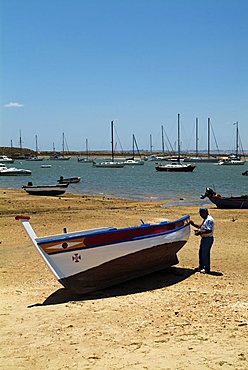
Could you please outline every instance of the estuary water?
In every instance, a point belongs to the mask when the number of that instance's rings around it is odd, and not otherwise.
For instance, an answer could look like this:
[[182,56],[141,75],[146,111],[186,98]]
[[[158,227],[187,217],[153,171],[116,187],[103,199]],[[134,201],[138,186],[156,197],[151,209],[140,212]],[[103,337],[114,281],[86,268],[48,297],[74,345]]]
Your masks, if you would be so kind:
[[[202,163],[196,164],[196,169],[191,173],[156,172],[155,167],[155,162],[147,161],[144,165],[138,166],[126,166],[123,168],[97,168],[93,167],[92,163],[84,163],[78,162],[76,158],[72,158],[66,161],[54,160],[33,161],[17,160],[7,167],[13,167],[29,169],[33,172],[31,176],[0,176],[0,188],[20,188],[29,181],[33,181],[33,185],[38,185],[55,184],[60,176],[69,177],[81,176],[81,182],[76,184],[70,184],[67,191],[76,194],[90,194],[137,200],[156,201],[166,201],[172,204],[197,205],[209,202],[200,200],[200,195],[205,192],[205,187],[211,187],[217,192],[225,196],[247,194],[248,192],[248,176],[242,176],[242,172],[248,169],[248,163],[240,166],[221,166],[210,163]],[[51,168],[41,168],[41,165],[51,164]]]

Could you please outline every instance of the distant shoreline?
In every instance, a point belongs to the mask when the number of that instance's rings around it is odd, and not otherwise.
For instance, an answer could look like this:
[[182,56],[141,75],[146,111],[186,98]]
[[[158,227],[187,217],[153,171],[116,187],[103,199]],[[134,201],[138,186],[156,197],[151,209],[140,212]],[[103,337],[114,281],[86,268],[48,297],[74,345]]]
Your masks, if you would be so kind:
[[[107,150],[99,150],[89,151],[87,154],[86,151],[70,151],[63,153],[60,151],[41,151],[37,152],[33,150],[28,148],[8,147],[0,147],[0,155],[5,155],[10,157],[14,159],[24,159],[29,157],[36,156],[42,158],[46,158],[55,154],[58,155],[63,155],[71,157],[86,157],[87,155],[92,158],[97,157],[111,157],[111,151]],[[155,152],[144,151],[140,150],[140,154],[143,157],[147,157],[151,155],[168,156],[177,156],[176,152],[171,153],[169,152],[153,151]],[[221,159],[221,158],[229,155],[233,152],[229,150],[223,150],[217,153],[212,151],[210,158],[217,158]],[[116,151],[115,154],[116,157],[132,157],[133,155],[132,150],[128,151]],[[191,151],[181,153],[181,157],[192,157],[197,156],[193,150]],[[198,157],[203,158],[207,158],[208,154],[206,150],[198,152]],[[247,161],[248,158],[248,151],[244,151],[244,155]],[[138,156],[139,152],[135,152],[135,155]]]

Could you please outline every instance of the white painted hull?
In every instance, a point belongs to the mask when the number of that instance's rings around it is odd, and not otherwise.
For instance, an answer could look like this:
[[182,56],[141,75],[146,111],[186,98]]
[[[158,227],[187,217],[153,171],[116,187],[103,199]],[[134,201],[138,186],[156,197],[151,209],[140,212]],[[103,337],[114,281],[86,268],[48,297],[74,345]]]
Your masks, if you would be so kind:
[[79,293],[83,293],[99,289],[162,269],[178,263],[176,254],[183,246],[187,242],[190,232],[189,216],[186,216],[181,219],[169,223],[163,222],[159,224],[143,225],[131,228],[122,229],[110,228],[83,231],[42,238],[37,238],[32,229],[29,223],[26,219],[22,220],[23,225],[41,256],[58,280],[65,286]]

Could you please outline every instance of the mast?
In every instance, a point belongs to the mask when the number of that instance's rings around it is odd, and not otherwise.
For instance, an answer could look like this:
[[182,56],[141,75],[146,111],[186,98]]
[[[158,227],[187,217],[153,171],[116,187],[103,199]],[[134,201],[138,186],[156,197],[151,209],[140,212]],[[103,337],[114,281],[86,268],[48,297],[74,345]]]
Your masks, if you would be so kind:
[[199,142],[198,133],[198,118],[196,118],[196,157],[198,157],[198,140]]
[[20,131],[20,138],[19,139],[20,149],[22,149],[22,143],[21,130]]
[[62,152],[64,156],[65,148],[64,135],[64,131],[62,134]]
[[180,115],[178,112],[178,162],[180,162]]
[[133,133],[132,147],[133,154],[133,158],[132,158],[134,161],[135,152],[134,154],[135,150],[134,148],[135,142],[135,138]]
[[161,125],[162,137],[162,152],[164,156],[164,132],[163,125]]
[[234,123],[236,126],[236,156],[238,159],[239,145],[239,132],[238,125],[238,121],[235,123]]
[[141,155],[139,151],[138,144],[134,134],[133,135],[133,160],[134,158],[134,147],[135,145],[138,154],[141,160]]
[[86,137],[86,158],[88,159],[89,158],[88,147],[88,140]]
[[152,153],[153,149],[152,139],[152,135],[150,133],[150,153]]
[[38,152],[38,146],[37,135],[35,135],[36,151],[37,154]]
[[207,150],[209,151],[207,151],[208,155],[208,159],[210,156],[210,118],[208,118],[208,146]]
[[111,121],[111,147],[112,161],[114,161],[114,144],[113,131],[113,127],[114,121]]

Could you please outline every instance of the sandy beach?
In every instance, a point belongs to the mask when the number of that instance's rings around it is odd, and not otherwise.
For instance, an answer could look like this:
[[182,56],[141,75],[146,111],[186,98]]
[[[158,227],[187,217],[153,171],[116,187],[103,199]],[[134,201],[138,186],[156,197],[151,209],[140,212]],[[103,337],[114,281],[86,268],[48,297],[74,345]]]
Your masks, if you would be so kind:
[[211,275],[195,274],[193,270],[197,265],[199,240],[192,232],[189,241],[178,254],[179,264],[175,267],[98,292],[79,297],[72,294],[59,284],[45,265],[14,216],[18,214],[31,215],[31,223],[38,236],[60,233],[65,226],[70,231],[103,226],[131,226],[140,224],[141,219],[145,222],[158,222],[165,219],[172,220],[190,213],[194,222],[199,222],[198,207],[160,207],[164,203],[134,201],[92,196],[66,194],[60,197],[37,197],[28,195],[22,190],[0,189],[1,316],[1,369],[179,369],[238,369],[243,370],[248,369],[248,240],[247,236],[248,224],[247,210],[217,210],[212,204],[209,209],[216,222],[215,241],[211,255]]

